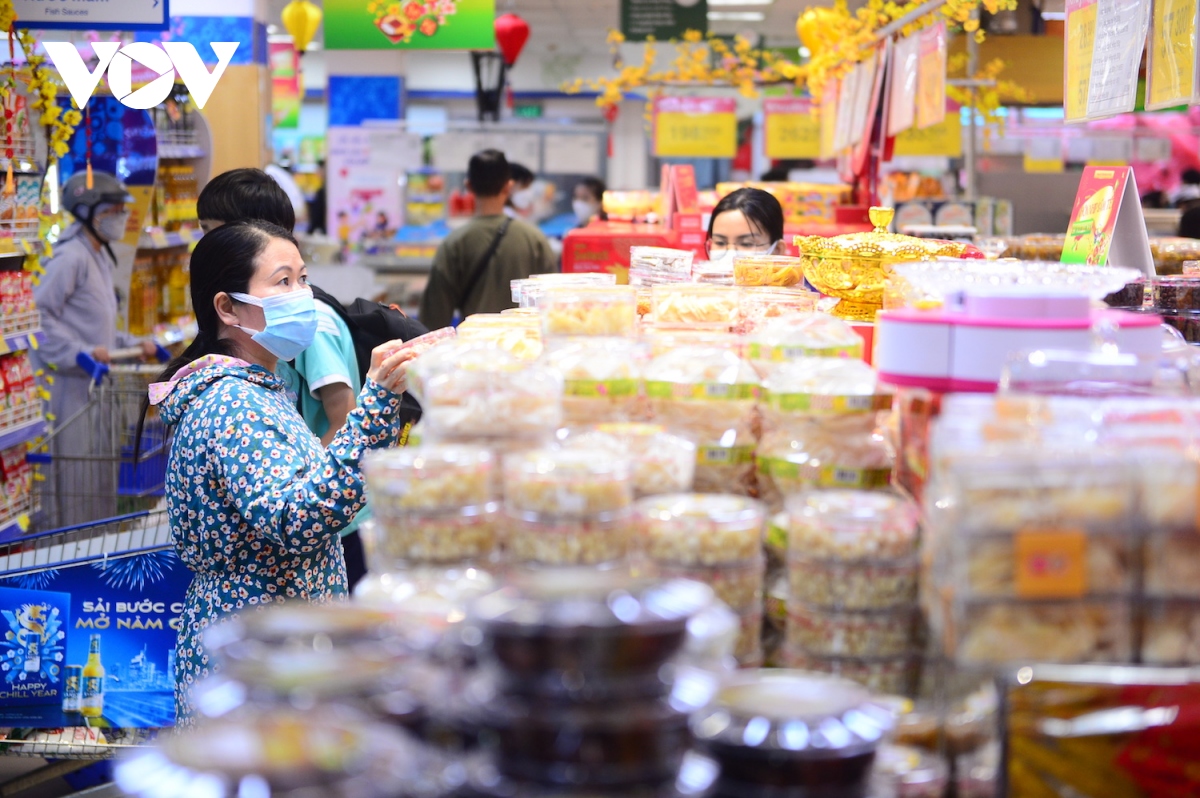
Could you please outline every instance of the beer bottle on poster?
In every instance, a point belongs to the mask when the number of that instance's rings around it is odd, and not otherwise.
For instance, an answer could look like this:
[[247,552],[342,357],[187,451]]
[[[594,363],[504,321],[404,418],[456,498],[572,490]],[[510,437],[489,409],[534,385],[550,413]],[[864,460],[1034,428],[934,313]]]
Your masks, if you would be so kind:
[[100,658],[100,634],[92,634],[90,638],[89,655],[82,672],[80,712],[84,717],[95,718],[101,717],[103,713],[104,691],[104,679],[105,671]]
[[63,692],[63,711],[69,713],[78,713],[81,709],[81,696],[82,666],[76,665],[67,665],[65,671],[65,678]]
[[36,631],[26,630],[22,630],[23,635],[24,653],[24,661],[23,668],[26,673],[35,673],[39,672],[41,668],[40,657],[40,636]]

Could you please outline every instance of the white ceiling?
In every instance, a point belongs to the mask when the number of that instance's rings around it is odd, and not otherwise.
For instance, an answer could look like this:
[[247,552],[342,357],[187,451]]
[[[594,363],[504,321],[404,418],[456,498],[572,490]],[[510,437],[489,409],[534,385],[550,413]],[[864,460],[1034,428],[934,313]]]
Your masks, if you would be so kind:
[[[607,51],[606,37],[609,30],[620,27],[619,0],[496,0],[497,13],[512,12],[518,14],[530,24],[531,36],[526,52],[542,56],[599,54]],[[710,28],[714,33],[731,35],[741,32],[754,32],[763,35],[767,46],[789,46],[796,43],[795,22],[801,11],[810,6],[832,5],[833,0],[769,0],[752,5],[720,6],[710,5],[710,11],[760,12],[765,16],[762,22],[710,22]],[[288,0],[269,0],[269,21],[278,25],[281,10]],[[865,0],[851,1],[852,8]]]

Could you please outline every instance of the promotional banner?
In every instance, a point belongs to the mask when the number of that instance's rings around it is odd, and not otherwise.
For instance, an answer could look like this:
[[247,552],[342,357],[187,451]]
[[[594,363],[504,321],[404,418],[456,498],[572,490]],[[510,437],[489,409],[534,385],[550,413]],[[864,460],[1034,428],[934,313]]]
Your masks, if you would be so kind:
[[737,149],[737,132],[736,101],[732,98],[660,97],[654,103],[654,154],[658,157],[696,157],[733,158]]
[[494,22],[495,16],[495,0],[399,0],[393,3],[382,0],[324,0],[324,25],[325,49],[411,49],[492,50],[495,46]]
[[705,34],[708,29],[708,0],[620,0],[621,32],[627,41],[645,41],[652,38],[659,41],[682,38],[685,32],[691,29]]
[[[14,667],[23,656],[23,666],[30,673],[30,634],[41,634],[38,654],[47,683],[58,666],[62,685],[57,695],[38,704],[0,700],[0,725],[51,728],[88,725],[103,728],[160,728],[174,725],[174,672],[175,646],[185,594],[192,574],[170,548],[130,556],[107,559],[0,579],[0,612],[9,641],[0,668],[9,685],[21,681]],[[47,639],[56,617],[65,636],[59,640]],[[16,640],[26,641],[24,651],[17,652]]]
[[1149,276],[1153,276],[1155,272],[1135,178],[1130,167],[1089,167],[1085,168],[1081,178],[1061,257],[1062,263],[1082,263],[1090,265],[1112,264],[1140,269]]
[[1193,0],[1154,0],[1150,31],[1145,108],[1149,111],[1200,102],[1200,76],[1198,69],[1197,49],[1200,38],[1200,4]]
[[1088,98],[1092,69],[1093,46],[1095,38],[1098,8],[1097,0],[1066,0],[1064,71],[1064,117],[1067,122],[1081,121],[1087,118]]
[[270,42],[268,46],[269,50],[269,63],[272,85],[272,116],[274,128],[295,129],[299,127],[301,103],[300,69],[299,56],[291,42]]
[[766,157],[773,159],[815,159],[821,157],[821,140],[822,122],[811,101],[806,98],[766,98],[763,103],[764,115],[764,145]]
[[62,711],[64,689],[68,688],[78,694],[80,684],[77,678],[67,686],[67,663],[66,638],[70,623],[70,596],[63,593],[0,587],[0,707],[21,707],[20,712],[35,714],[47,709],[53,712]]
[[920,32],[919,37],[918,83],[919,87],[915,119],[918,128],[925,128],[939,124],[944,120],[946,103],[947,39],[946,22],[940,22]]
[[400,185],[406,172],[421,167],[422,142],[420,138],[396,129],[379,129],[330,126],[327,136],[327,231],[344,244],[357,244],[381,237],[404,224]]
[[1150,19],[1150,0],[1099,0],[1088,93],[1087,114],[1088,119],[1097,119],[1134,111],[1136,102],[1139,72]]

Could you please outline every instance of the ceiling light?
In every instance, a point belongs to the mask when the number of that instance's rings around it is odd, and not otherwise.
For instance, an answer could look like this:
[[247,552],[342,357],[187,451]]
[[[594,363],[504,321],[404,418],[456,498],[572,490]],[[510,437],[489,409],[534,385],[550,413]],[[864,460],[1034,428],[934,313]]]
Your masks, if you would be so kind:
[[764,13],[760,12],[713,12],[709,11],[707,15],[708,20],[713,21],[759,22],[764,21],[765,17]]

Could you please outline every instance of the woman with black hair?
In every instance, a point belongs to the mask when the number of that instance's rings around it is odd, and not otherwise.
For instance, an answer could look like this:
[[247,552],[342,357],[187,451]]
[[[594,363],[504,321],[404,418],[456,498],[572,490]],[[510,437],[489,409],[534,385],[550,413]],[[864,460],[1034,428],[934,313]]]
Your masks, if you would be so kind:
[[770,193],[757,188],[743,188],[734,191],[722,198],[714,208],[710,219],[706,244],[706,248],[711,261],[721,261],[745,254],[773,254],[784,236],[784,219],[782,207],[777,199]]
[[150,389],[149,399],[172,432],[166,482],[167,508],[176,552],[194,573],[186,596],[177,645],[175,671],[177,725],[191,723],[190,687],[213,670],[201,638],[207,627],[238,611],[284,600],[322,601],[346,594],[346,570],[338,533],[366,503],[360,461],[366,451],[395,445],[401,426],[398,412],[405,387],[408,351],[393,354],[400,341],[377,347],[357,404],[327,449],[311,432],[275,374],[278,359],[292,359],[313,341],[318,316],[299,249],[289,231],[258,220],[223,225],[201,239],[191,257],[191,294],[198,327],[197,338]]
[[586,177],[576,184],[573,191],[572,209],[578,222],[578,227],[586,227],[592,219],[607,220],[607,215],[603,209],[603,196],[606,190],[605,182],[596,177]]

